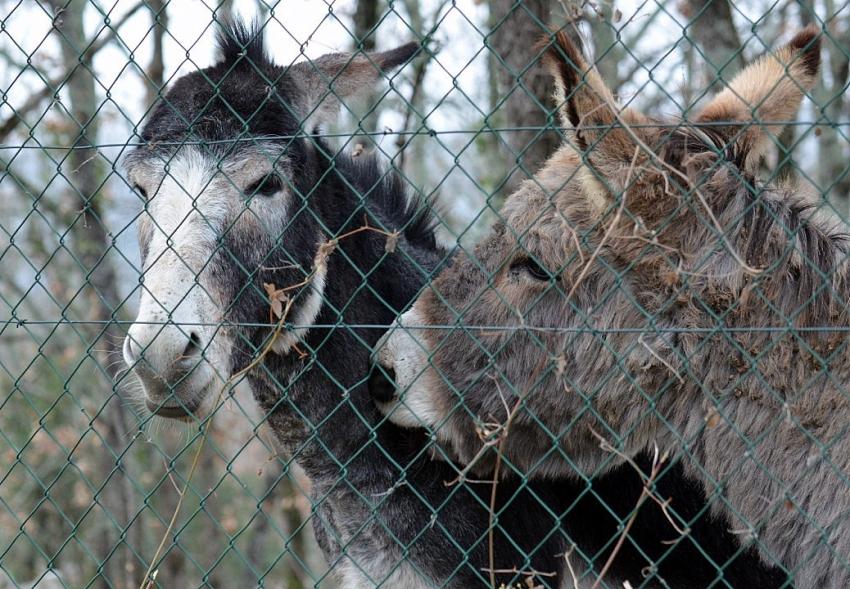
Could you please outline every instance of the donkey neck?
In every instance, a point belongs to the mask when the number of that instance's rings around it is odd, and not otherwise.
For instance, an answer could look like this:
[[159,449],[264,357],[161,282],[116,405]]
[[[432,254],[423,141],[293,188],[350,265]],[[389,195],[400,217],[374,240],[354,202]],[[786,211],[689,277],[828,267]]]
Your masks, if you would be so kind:
[[[326,238],[335,240],[336,245],[329,261],[329,282],[337,289],[326,297],[327,304],[321,309],[324,314],[339,315],[336,310],[342,310],[346,320],[355,318],[368,319],[373,324],[387,326],[412,303],[422,286],[432,278],[441,262],[446,258],[446,251],[436,244],[430,214],[420,212],[425,203],[416,198],[408,199],[403,183],[395,172],[382,170],[374,157],[353,158],[346,155],[336,155],[331,163],[323,159],[324,164],[311,206],[318,214],[324,227],[330,234]],[[377,305],[357,308],[353,299],[369,294],[378,299]]]
[[392,471],[386,452],[390,451],[398,458],[422,448],[418,436],[400,433],[395,425],[385,423],[370,397],[366,385],[372,347],[395,318],[413,300],[442,259],[443,251],[429,244],[427,232],[403,231],[413,221],[406,197],[392,177],[382,179],[376,166],[339,158],[314,191],[311,205],[336,245],[330,254],[321,310],[302,344],[303,357],[294,352],[284,356],[267,357],[264,367],[255,371],[252,381],[257,399],[262,405],[278,438],[317,483],[352,459],[367,460],[375,467],[364,470],[352,469],[351,473],[372,473],[381,465]]

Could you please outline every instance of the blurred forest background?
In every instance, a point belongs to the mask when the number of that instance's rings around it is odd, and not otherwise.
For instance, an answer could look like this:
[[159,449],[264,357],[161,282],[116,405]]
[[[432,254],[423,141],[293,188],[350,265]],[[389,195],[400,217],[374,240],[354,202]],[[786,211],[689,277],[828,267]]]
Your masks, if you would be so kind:
[[[547,24],[572,24],[608,84],[628,103],[656,112],[685,116],[721,80],[801,26],[814,22],[824,29],[824,73],[799,118],[776,142],[773,165],[779,174],[814,187],[824,204],[847,216],[850,190],[850,98],[847,94],[850,8],[833,0],[584,0],[351,0],[347,1],[87,0],[0,1],[0,587],[138,587],[175,509],[200,432],[149,420],[139,408],[136,385],[123,374],[119,345],[138,299],[139,263],[133,224],[142,206],[122,176],[120,159],[138,140],[136,133],[152,103],[175,76],[212,63],[215,23],[235,13],[267,22],[267,45],[282,64],[332,51],[384,49],[416,38],[427,44],[427,54],[405,68],[385,96],[384,88],[365,104],[349,105],[328,139],[342,149],[372,150],[406,176],[411,190],[438,198],[444,240],[472,243],[493,220],[504,196],[543,161],[560,140],[550,125],[551,85],[532,48]],[[287,457],[279,456],[251,400],[243,390],[218,415],[158,568],[157,587],[334,587],[312,536],[307,484]]]

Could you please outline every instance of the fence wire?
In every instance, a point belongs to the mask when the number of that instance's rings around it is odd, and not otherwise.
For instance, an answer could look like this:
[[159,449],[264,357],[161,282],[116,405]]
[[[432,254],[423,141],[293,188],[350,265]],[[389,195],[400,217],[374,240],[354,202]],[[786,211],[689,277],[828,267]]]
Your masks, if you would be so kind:
[[0,588],[281,587],[846,587],[850,581],[850,463],[846,221],[850,191],[850,8],[833,0],[761,1],[386,0],[312,1],[40,0],[0,4]]

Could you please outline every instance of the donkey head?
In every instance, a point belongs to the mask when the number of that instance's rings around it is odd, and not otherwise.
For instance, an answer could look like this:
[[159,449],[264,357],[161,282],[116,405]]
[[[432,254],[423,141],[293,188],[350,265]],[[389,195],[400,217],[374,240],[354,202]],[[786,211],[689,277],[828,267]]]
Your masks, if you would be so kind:
[[[663,124],[629,108],[622,108],[566,35],[558,34],[547,52],[566,140],[538,174],[508,198],[492,231],[471,253],[461,253],[380,342],[376,359],[396,381],[399,397],[382,406],[390,419],[408,427],[429,426],[462,462],[478,461],[483,471],[492,467],[483,448],[508,431],[500,446],[513,465],[540,474],[570,474],[577,468],[592,474],[600,469],[600,458],[616,463],[612,453],[600,453],[600,436],[621,441],[627,451],[639,451],[652,439],[645,401],[678,375],[676,343],[654,329],[658,323],[675,323],[669,278],[705,244],[705,228],[733,222],[722,216],[732,186],[758,199],[757,164],[816,79],[819,63],[817,32],[807,28],[788,44],[747,67],[691,121],[673,121]],[[676,394],[668,393],[665,402],[676,402]]]
[[750,178],[768,149],[777,142],[784,125],[795,116],[806,91],[814,86],[820,66],[820,44],[817,28],[810,27],[797,34],[787,45],[749,65],[712,101],[688,121],[660,121],[629,108],[620,107],[596,71],[588,66],[582,55],[562,32],[544,56],[555,81],[559,117],[565,130],[566,145],[584,163],[576,173],[583,196],[599,217],[613,204],[623,204],[631,215],[648,224],[669,213],[683,194],[692,191],[696,185],[710,184],[713,178],[733,174],[742,179]]
[[[139,313],[124,342],[124,359],[143,383],[148,409],[161,416],[181,418],[209,412],[212,396],[231,374],[231,350],[234,345],[257,345],[257,332],[269,333],[268,325],[282,319],[300,326],[312,324],[321,308],[326,266],[313,263],[330,227],[316,214],[316,207],[332,208],[334,203],[321,203],[320,182],[333,167],[333,155],[320,140],[309,135],[335,114],[342,100],[370,91],[382,75],[408,60],[418,49],[414,43],[384,53],[347,55],[332,54],[286,67],[276,66],[264,52],[262,33],[236,24],[219,36],[220,60],[214,66],[185,75],[176,81],[151,114],[140,136],[145,144],[126,157],[126,175],[144,203],[138,222],[143,275]],[[273,352],[286,355],[307,328],[284,331],[274,342]]]

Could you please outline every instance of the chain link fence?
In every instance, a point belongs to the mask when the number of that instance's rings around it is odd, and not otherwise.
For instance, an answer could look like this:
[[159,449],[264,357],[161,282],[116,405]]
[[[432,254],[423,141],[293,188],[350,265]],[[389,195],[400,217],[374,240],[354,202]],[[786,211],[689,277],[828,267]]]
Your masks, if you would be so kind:
[[[644,2],[374,0],[277,2],[42,0],[0,3],[0,579],[0,588],[107,587],[668,587],[841,586],[850,575],[847,548],[847,391],[844,227],[850,191],[850,9],[845,2],[692,0]],[[695,120],[748,64],[809,26],[821,42],[819,73],[782,62],[782,74],[795,80],[773,118],[747,99],[746,119],[718,116],[705,125],[605,118],[606,102],[581,112],[582,87],[605,95],[583,74],[570,86],[579,43],[607,89],[632,110]],[[403,383],[403,365],[372,367],[372,352],[385,329],[423,289],[416,322],[429,321],[431,343],[414,343],[451,407],[426,424],[405,398],[382,418],[368,389],[386,411],[397,393],[375,374]],[[694,180],[674,144],[689,157],[714,156],[711,172],[740,164],[733,181],[750,195],[812,193],[812,203],[792,213],[755,200],[732,216],[698,199],[712,191],[707,175]],[[646,140],[640,125],[666,132],[628,152],[624,168],[606,177],[592,159],[625,129]],[[597,200],[599,224],[578,223],[556,203],[578,183]],[[712,320],[662,326],[658,308],[695,295]],[[630,423],[615,425],[619,409],[604,396],[625,381],[646,404]],[[595,346],[615,363],[590,384],[570,359]],[[704,259],[693,261],[665,239],[680,224],[695,230]],[[700,390],[700,411],[681,421],[673,396],[690,383]],[[740,231],[758,211],[769,211],[770,228],[741,252]],[[752,129],[766,132],[755,162],[729,149]],[[752,269],[731,300],[704,273],[731,274]],[[545,283],[528,300],[498,281],[518,274]],[[234,17],[256,22],[269,56],[230,27]],[[767,268],[791,276],[781,297],[757,279]],[[774,403],[780,411],[753,436],[747,415]],[[568,306],[589,274],[601,285],[584,307]],[[684,205],[653,227],[652,210],[672,194]],[[573,415],[558,395],[536,405],[556,376],[560,394],[584,400]],[[703,358],[724,364],[733,355],[739,366],[723,386]],[[732,429],[741,443],[696,444],[702,433]],[[645,211],[623,194],[663,187]],[[201,401],[184,391],[205,370],[211,384]],[[627,226],[630,247],[617,250],[605,228]],[[617,296],[628,296],[639,318],[617,319]],[[560,100],[544,63],[548,51],[562,75]],[[769,522],[750,519],[750,498],[769,505]],[[529,349],[544,359],[524,372],[512,363]],[[643,150],[681,171],[656,176]],[[182,342],[164,364],[154,357],[169,336]],[[724,397],[753,399],[742,414],[730,415]],[[793,435],[819,449],[797,463]],[[407,418],[445,436],[392,425]],[[732,320],[744,297],[758,310]],[[551,50],[553,30],[565,31],[565,45]],[[665,273],[645,270],[662,258],[672,264]],[[767,472],[771,483],[751,482],[751,472]],[[785,538],[771,537],[774,522],[784,522]],[[777,462],[794,469],[794,476],[769,470]],[[328,205],[330,186],[348,196]],[[185,424],[151,416],[151,411],[184,418]],[[744,129],[722,137],[730,118]],[[549,160],[563,144],[581,148]],[[582,160],[596,177],[575,176]],[[811,504],[802,491],[834,500]],[[780,340],[798,346],[782,357]],[[605,457],[583,463],[600,446]]]

